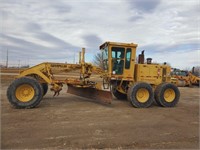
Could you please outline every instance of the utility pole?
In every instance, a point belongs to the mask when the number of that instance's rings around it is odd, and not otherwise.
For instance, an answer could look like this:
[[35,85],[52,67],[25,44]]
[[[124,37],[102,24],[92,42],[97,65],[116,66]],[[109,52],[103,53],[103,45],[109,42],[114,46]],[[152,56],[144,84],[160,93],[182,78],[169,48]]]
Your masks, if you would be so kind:
[[8,50],[7,48],[7,52],[6,63],[6,68],[8,68]]

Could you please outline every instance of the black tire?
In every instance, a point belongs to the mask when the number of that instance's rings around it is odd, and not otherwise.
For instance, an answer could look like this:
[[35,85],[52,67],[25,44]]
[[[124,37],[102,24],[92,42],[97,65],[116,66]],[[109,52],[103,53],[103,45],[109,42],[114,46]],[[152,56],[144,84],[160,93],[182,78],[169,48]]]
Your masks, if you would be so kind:
[[[158,105],[165,107],[173,107],[178,103],[180,96],[180,92],[178,88],[174,84],[168,83],[163,83],[159,85],[158,85],[155,91],[155,100]],[[171,97],[169,97],[169,94],[165,96],[165,92],[167,92],[167,89],[170,94],[171,92]]]
[[[10,103],[16,108],[33,108],[39,105],[40,101],[42,100],[43,94],[43,89],[40,83],[35,79],[31,77],[23,77],[15,80],[11,83],[7,90],[7,97]],[[25,98],[28,97],[27,99]]]
[[[154,100],[154,97],[153,90],[150,84],[143,82],[140,82],[136,83],[131,87],[128,90],[127,99],[128,97],[128,99],[134,107],[139,108],[146,108],[151,106]],[[146,94],[146,98],[143,93],[142,91],[143,96],[142,95],[140,100],[138,97],[138,91],[139,93],[142,89],[143,92],[144,90]]]
[[159,94],[158,93],[160,90],[163,84],[164,84],[166,83],[162,83],[160,84],[155,88],[154,95],[155,102],[159,105],[157,106],[162,106],[159,100],[157,99],[159,98],[155,98],[158,96],[155,96]]
[[48,90],[48,85],[49,84],[45,83],[40,84],[42,85],[43,91],[43,96],[45,96]]
[[119,100],[126,100],[127,99],[127,95],[120,92],[116,89],[116,86],[112,86],[112,94]]

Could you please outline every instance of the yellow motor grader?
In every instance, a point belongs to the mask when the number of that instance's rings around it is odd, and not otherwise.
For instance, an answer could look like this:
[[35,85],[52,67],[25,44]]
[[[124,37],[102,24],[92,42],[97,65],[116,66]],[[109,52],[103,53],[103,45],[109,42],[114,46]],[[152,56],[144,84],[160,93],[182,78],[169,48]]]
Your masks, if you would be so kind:
[[[85,49],[83,48],[79,55],[79,64],[51,63],[42,63],[22,71],[14,81],[10,85],[7,90],[7,96],[10,103],[16,108],[32,108],[38,106],[48,89],[48,85],[51,85],[51,90],[57,94],[61,91],[64,84],[68,85],[68,91],[66,92],[73,94],[89,98],[104,103],[111,103],[113,95],[118,99],[127,99],[134,107],[141,108],[145,108],[151,106],[154,101],[154,99],[159,106],[168,107],[173,107],[178,103],[180,95],[179,89],[175,85],[171,83],[171,77],[170,73],[171,69],[166,63],[160,64],[156,64],[152,63],[151,58],[144,59],[144,50],[138,57],[138,61],[136,61],[136,52],[137,44],[131,43],[106,42],[100,46],[101,53],[102,52],[103,68],[97,67],[85,62]],[[56,70],[62,72],[68,72],[78,70],[78,77],[65,77],[65,79],[57,79],[54,72]],[[101,83],[90,79],[92,74],[97,74],[101,79]]]

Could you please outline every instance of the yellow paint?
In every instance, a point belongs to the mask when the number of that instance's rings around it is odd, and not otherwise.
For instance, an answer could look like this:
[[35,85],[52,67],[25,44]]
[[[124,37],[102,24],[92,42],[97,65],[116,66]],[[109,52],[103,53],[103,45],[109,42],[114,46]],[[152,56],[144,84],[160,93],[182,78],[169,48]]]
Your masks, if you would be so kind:
[[26,102],[31,101],[35,94],[34,88],[30,85],[28,84],[23,84],[18,87],[17,88],[15,92],[15,95],[18,100],[22,102]]
[[[129,79],[134,80],[133,76],[134,72],[135,68],[136,54],[136,52],[137,44],[132,43],[128,44],[130,43],[125,43],[109,42],[105,42],[105,43],[101,45],[104,46],[104,45],[108,46],[108,68],[109,68],[108,72],[108,76],[111,77],[111,75],[113,76],[112,72],[111,68],[112,70],[112,64],[113,66],[112,59],[112,52],[111,54],[112,50],[111,51],[112,47],[122,47],[126,49],[125,52],[126,53],[127,48],[131,48],[131,54],[130,67],[129,69],[125,69],[125,66],[123,71],[122,79]],[[121,75],[113,75],[117,78],[121,77]],[[128,76],[131,74],[132,76]],[[125,63],[123,64],[125,65]]]
[[[171,69],[169,65],[151,64],[137,64],[136,59],[136,49],[138,45],[133,43],[124,43],[110,42],[106,42],[100,46],[100,48],[105,47],[108,51],[108,66],[107,70],[103,70],[98,67],[94,66],[91,64],[85,62],[85,49],[83,48],[79,55],[80,56],[79,60],[79,64],[52,63],[47,62],[39,64],[21,72],[18,78],[26,76],[31,76],[35,77],[41,83],[46,83],[50,84],[54,87],[57,85],[61,86],[63,84],[69,84],[82,87],[82,88],[87,87],[91,87],[101,89],[101,84],[94,85],[91,81],[91,74],[94,73],[98,74],[101,77],[105,79],[108,77],[109,81],[116,80],[120,81],[118,87],[117,85],[117,90],[125,95],[127,93],[127,89],[135,83],[138,82],[145,82],[151,84],[154,88],[161,83],[166,82],[171,82],[171,78],[170,73]],[[120,47],[125,49],[124,54],[128,53],[130,49],[131,51],[129,59],[121,58],[118,59],[124,61],[123,74],[116,74],[112,72],[113,64],[112,51],[112,47]],[[55,78],[53,70],[56,70],[56,73],[69,72],[73,70],[78,70],[81,72],[77,74],[81,75],[75,78],[69,77],[63,80],[57,79]],[[145,102],[149,95],[148,91],[144,89],[138,92],[138,97],[141,102]],[[126,69],[125,65],[125,61],[129,62],[130,59],[130,68]],[[140,98],[142,94],[141,93],[145,94],[142,98]],[[124,86],[124,82],[128,83]]]
[[175,98],[176,94],[175,96],[175,91],[173,89],[169,88],[170,89],[166,89],[164,93],[164,97],[165,101],[170,102],[172,102]]
[[150,95],[148,90],[144,88],[139,89],[136,93],[136,97],[137,99],[140,103],[144,103],[148,101],[146,100],[148,100]]
[[[163,82],[171,82],[171,74],[170,76],[171,67],[167,65],[155,64],[156,63],[148,64],[138,64],[136,61],[136,52],[137,44],[129,43],[122,43],[110,42],[106,42],[99,47],[101,48],[108,49],[108,67],[107,76],[114,79],[119,80],[127,81],[132,82],[146,82],[152,85],[156,85],[156,86]],[[127,49],[130,48],[131,50],[130,68],[128,69],[125,68],[125,58],[120,60],[124,60],[123,74],[113,74],[112,70],[113,62],[114,59],[112,57],[112,47],[117,47],[124,48],[125,50],[124,54],[126,54]],[[120,87],[119,90],[120,91],[121,91]]]

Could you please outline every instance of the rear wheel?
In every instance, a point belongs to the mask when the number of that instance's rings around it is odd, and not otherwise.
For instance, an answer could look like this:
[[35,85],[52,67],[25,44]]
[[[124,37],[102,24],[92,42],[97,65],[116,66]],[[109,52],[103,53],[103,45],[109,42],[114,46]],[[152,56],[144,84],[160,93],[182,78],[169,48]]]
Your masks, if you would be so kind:
[[43,96],[43,89],[41,85],[38,81],[33,78],[29,77],[23,77],[15,80],[11,83],[7,90],[7,97],[9,101],[14,107],[19,108],[32,108],[37,106],[40,102]]
[[180,96],[180,92],[178,88],[174,84],[168,83],[164,83],[160,84],[156,89],[155,92],[155,99],[158,105],[165,107],[173,107],[178,103]]
[[128,99],[134,107],[141,108],[145,108],[151,106],[153,102],[153,91],[151,85],[148,84],[143,82],[138,82],[128,89],[127,99],[128,97]]

